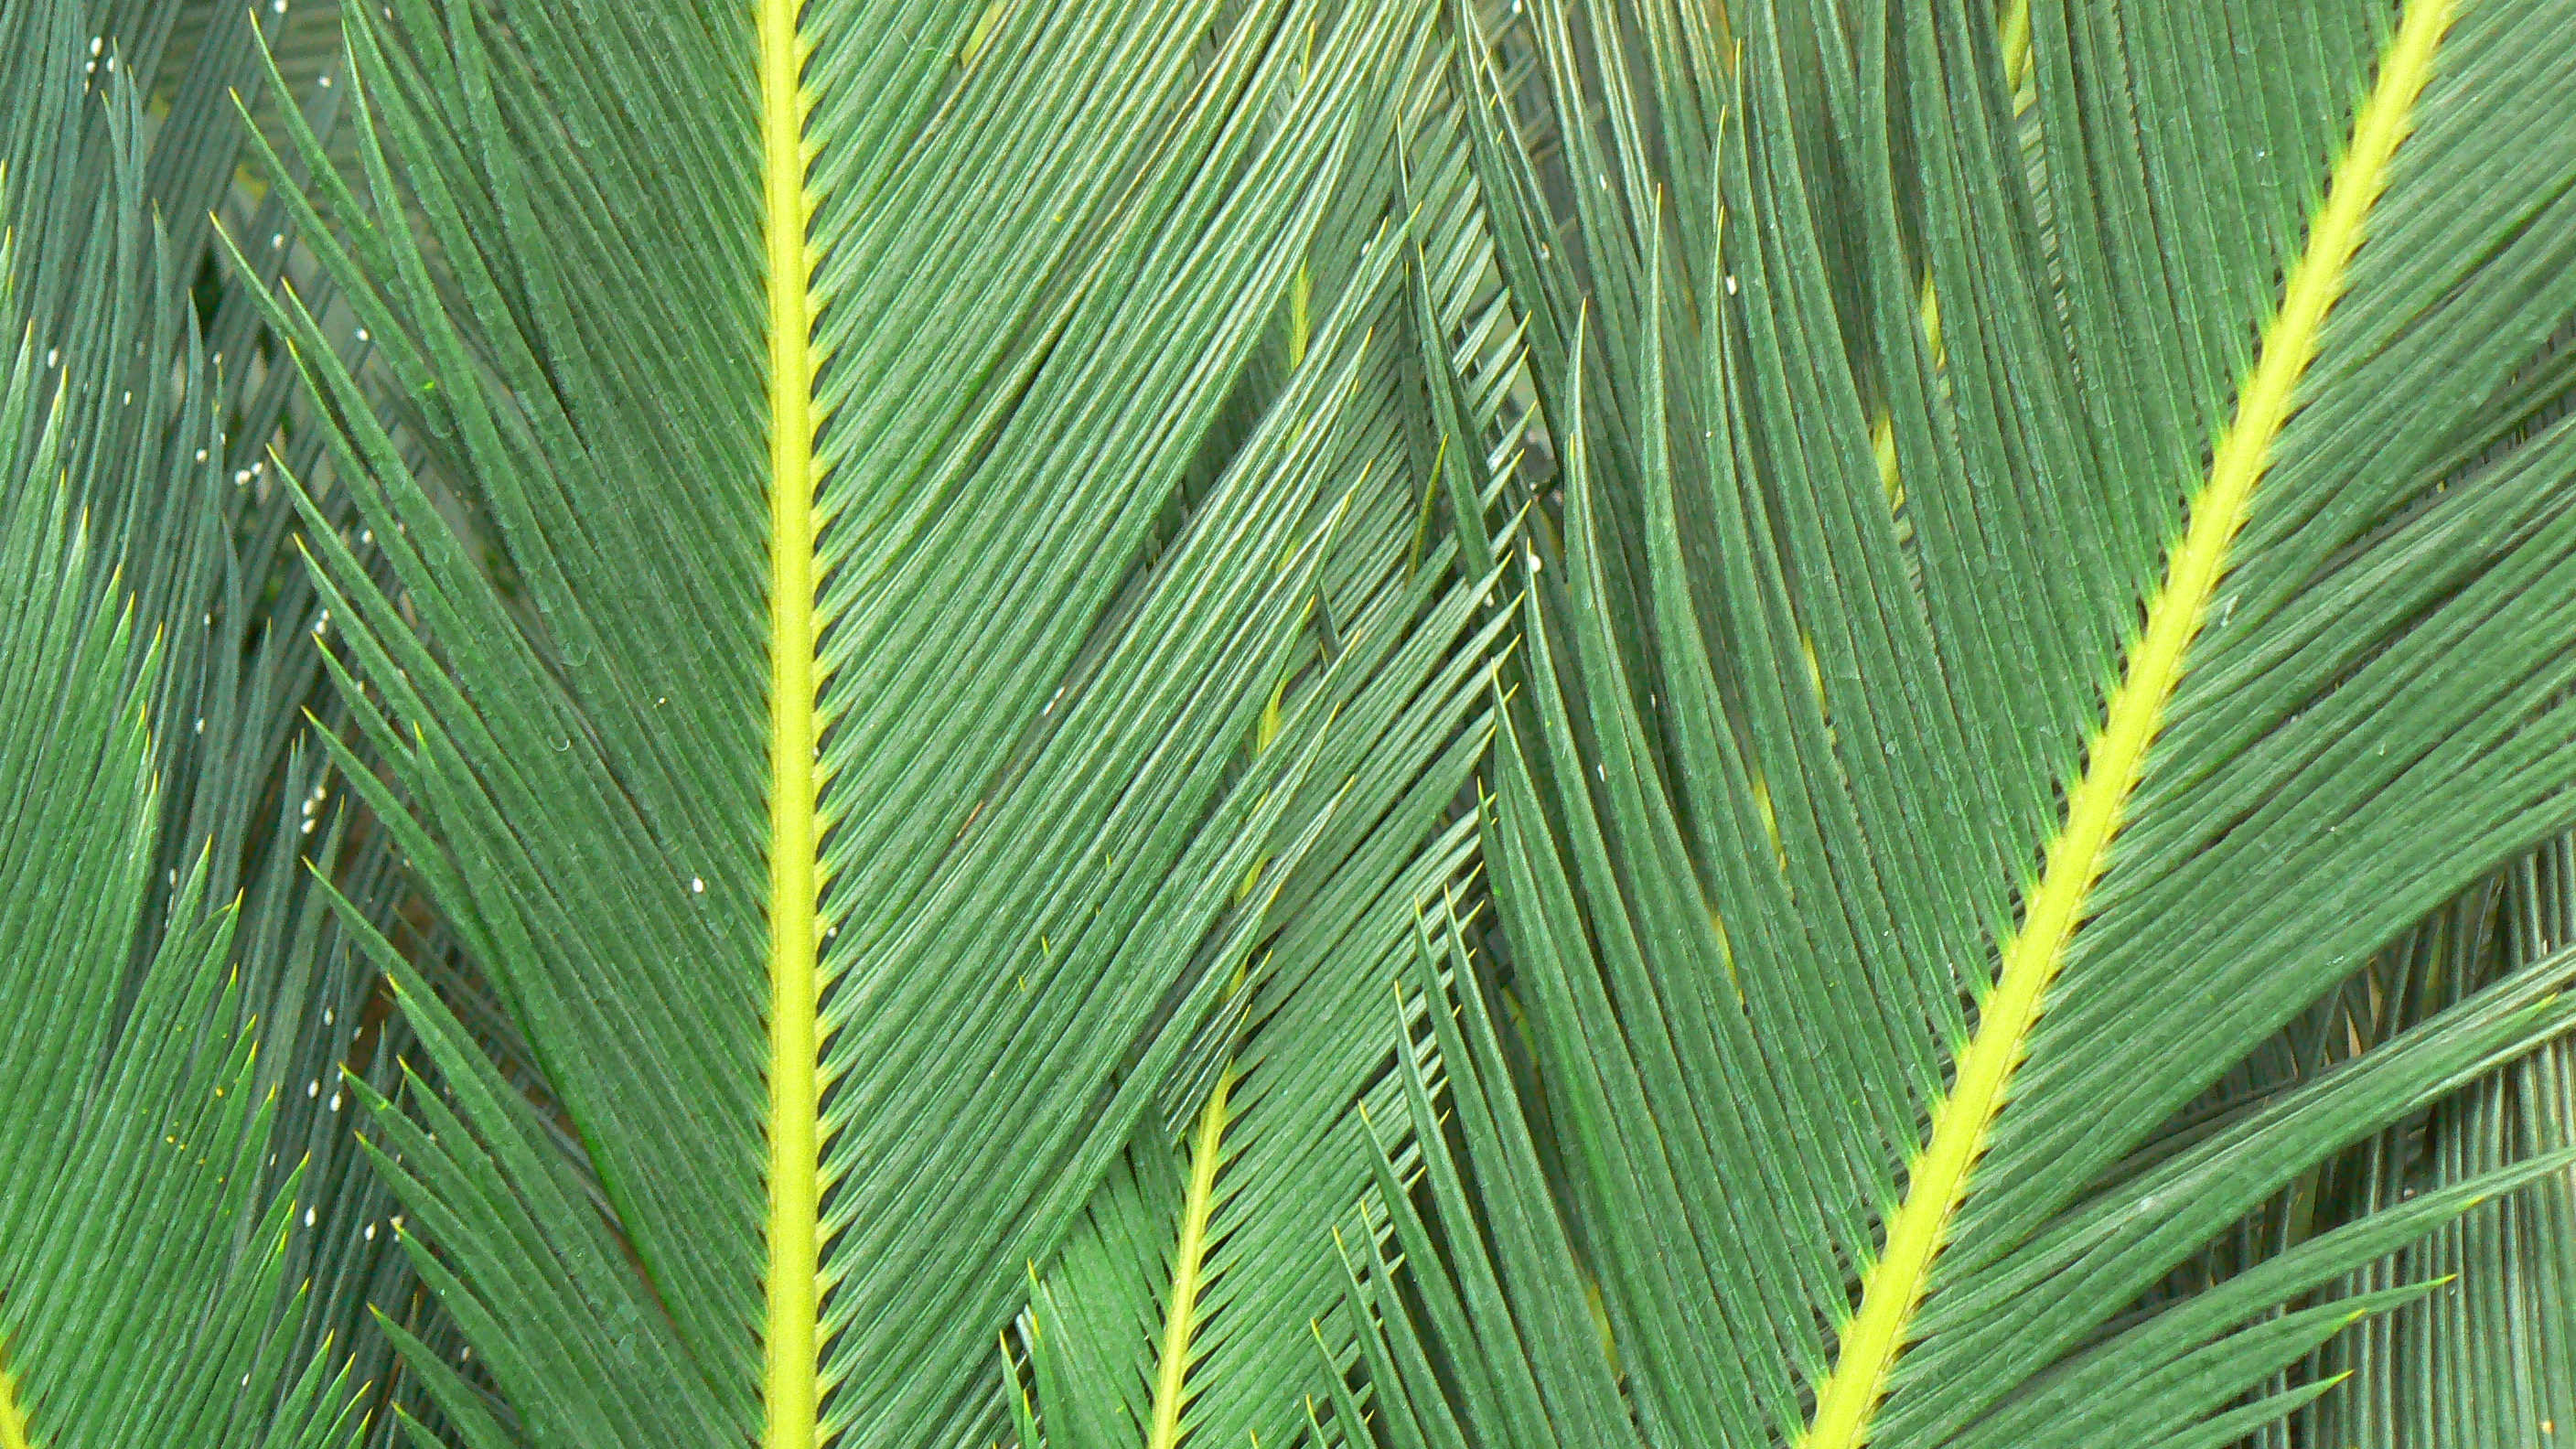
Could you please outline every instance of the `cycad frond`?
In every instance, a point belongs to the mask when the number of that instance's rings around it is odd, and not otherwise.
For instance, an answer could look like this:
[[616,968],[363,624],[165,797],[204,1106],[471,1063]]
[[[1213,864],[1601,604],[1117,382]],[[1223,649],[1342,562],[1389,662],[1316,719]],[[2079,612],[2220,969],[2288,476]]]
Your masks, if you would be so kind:
[[[381,1114],[380,1160],[410,1206],[406,1240],[496,1392],[415,1345],[408,1358],[468,1444],[979,1443],[1007,1411],[999,1332],[1021,1317],[1032,1265],[1077,1284],[1092,1232],[1179,1231],[1154,1166],[1232,1060],[1243,1159],[1337,1160],[1324,1178],[1227,1187],[1199,1220],[1231,1222],[1270,1189],[1277,1226],[1205,1233],[1180,1339],[1213,1307],[1307,1353],[1303,1318],[1274,1334],[1271,1299],[1328,1310],[1329,1225],[1366,1173],[1325,1039],[1363,1068],[1395,1050],[1396,943],[1460,867],[1458,810],[1500,633],[1483,562],[1424,526],[1402,386],[1409,238],[1384,138],[1429,30],[1407,6],[1175,3],[1138,8],[631,5],[579,18],[538,7],[410,6],[348,16],[365,203],[316,170],[336,281],[401,391],[380,409],[290,290],[276,294],[394,581],[379,585],[317,513],[306,535],[355,665],[343,693],[391,780],[351,767],[527,1045],[552,1121],[396,951],[381,951],[450,1090]],[[501,556],[487,572],[422,477],[450,480]],[[1225,1413],[1270,1422],[1250,1384]],[[1152,1303],[1146,1275],[1103,1292]]]
[[[345,1441],[334,1387],[290,1356],[295,1335],[278,1332],[286,1243],[300,1201],[262,1189],[273,1097],[261,1092],[231,954],[233,914],[205,909],[202,869],[182,884],[129,1007],[121,1002],[126,963],[144,929],[157,818],[141,699],[130,684],[131,618],[113,600],[81,535],[28,469],[50,470],[60,435],[43,429],[37,450],[9,457],[14,496],[0,534],[11,583],[0,630],[9,730],[0,773],[12,799],[41,803],[13,818],[0,866],[11,903],[0,928],[12,1002],[0,1148],[13,1165],[0,1215],[0,1443],[70,1448],[164,1437],[211,1445],[317,1446]],[[39,374],[22,353],[0,421],[24,425]]]
[[[2315,1164],[2569,1026],[2552,955],[2188,1146],[2159,1131],[2385,943],[2576,815],[2563,708],[2576,624],[2576,430],[2547,420],[2567,387],[2548,345],[2576,304],[2571,22],[2562,6],[2418,2],[2399,7],[1913,6],[1738,8],[1739,46],[1660,6],[1635,26],[1542,4],[1529,27],[1563,188],[1489,106],[1483,190],[1563,460],[1565,544],[1535,579],[1528,706],[1503,733],[1488,867],[1562,1178],[1524,1123],[1490,1005],[1469,988],[1450,1046],[1468,1178],[1431,1153],[1436,1220],[1398,1226],[1423,1299],[1418,1330],[1376,1279],[1383,1442],[1928,1445],[2229,1442],[2308,1402],[2326,1381],[2277,1377],[2355,1317],[2421,1288],[2273,1310],[2566,1159],[2485,1154],[2484,1171],[2259,1260],[2165,1311],[2131,1315],[2159,1279]],[[1458,8],[1466,86],[1505,98],[1487,36]]]
[[[2355,1274],[2338,1291],[2355,1296],[2414,1282],[2445,1281],[2444,1291],[2361,1328],[2333,1347],[2318,1369],[2352,1375],[2353,1391],[2324,1398],[2295,1429],[2315,1441],[2381,1446],[2485,1442],[2547,1442],[2559,1423],[2576,1422],[2576,1380],[2572,1376],[2568,1216],[2576,1175],[2554,1174],[2483,1214],[2449,1223],[2396,1257]],[[2297,1206],[2312,1222],[2330,1223],[2483,1177],[2516,1162],[2564,1154],[2570,1147],[2566,1098],[2571,1040],[2563,1036],[2490,1072],[2421,1119],[2376,1134],[2315,1174]],[[2571,842],[2564,836],[2468,894],[2387,951],[2364,980],[2371,1013],[2337,1012],[2365,1042],[2405,1023],[2445,1012],[2498,976],[2519,973],[2571,940],[2567,878]]]
[[0,1433],[10,1445],[324,1445],[350,1440],[345,1343],[326,1353],[334,1273],[316,1268],[315,1228],[333,1213],[288,1137],[323,1109],[278,1090],[311,1055],[339,1055],[298,1022],[319,977],[294,799],[315,772],[290,746],[294,707],[320,678],[301,641],[270,627],[309,591],[265,598],[236,533],[262,500],[224,482],[225,450],[246,394],[223,383],[188,285],[209,238],[203,217],[231,180],[226,72],[254,55],[246,20],[173,59],[158,17],[48,2],[2,5],[8,249],[0,271],[14,347],[0,414],[0,534],[6,537],[5,676],[8,908],[0,936],[11,1044],[0,1055],[9,1186],[0,1217]]
[[[1385,518],[1372,571],[1342,585],[1347,594],[1364,582],[1386,596],[1369,614],[1337,604],[1348,649],[1336,668],[1355,689],[1337,712],[1382,746],[1336,804],[1334,823],[1282,885],[1273,915],[1281,924],[1246,984],[1220,1078],[1184,1096],[1197,1112],[1172,1135],[1135,1144],[1100,1187],[1037,1286],[1024,1342],[1034,1421],[1051,1447],[1297,1441],[1319,1351],[1340,1366],[1354,1353],[1332,1248],[1333,1234],[1374,1241],[1384,1216],[1362,1205],[1371,1184],[1365,1120],[1402,1121],[1401,1052],[1420,1051],[1422,996],[1402,993],[1419,906],[1465,886],[1474,844],[1474,818],[1453,808],[1482,754],[1488,723],[1461,730],[1459,717],[1485,685],[1509,611],[1443,583],[1451,549],[1489,553],[1493,489],[1466,491],[1456,510],[1437,500],[1450,448],[1482,450],[1492,438],[1510,364],[1469,348],[1470,396],[1444,425],[1422,426],[1417,368],[1451,374],[1450,338],[1483,332],[1481,246],[1455,135],[1423,126],[1418,113],[1444,103],[1437,87],[1417,83],[1406,104],[1405,195],[1415,231],[1396,240],[1407,270],[1400,287],[1379,295],[1352,430],[1378,470],[1413,478],[1411,515]],[[1326,224],[1315,272],[1338,275],[1333,257],[1367,244],[1391,197],[1363,192]],[[1432,607],[1404,647],[1373,613],[1411,614]],[[1428,507],[1465,525],[1426,549]],[[1292,330],[1280,355],[1293,365],[1300,341]],[[1468,623],[1481,610],[1491,615],[1478,637]]]

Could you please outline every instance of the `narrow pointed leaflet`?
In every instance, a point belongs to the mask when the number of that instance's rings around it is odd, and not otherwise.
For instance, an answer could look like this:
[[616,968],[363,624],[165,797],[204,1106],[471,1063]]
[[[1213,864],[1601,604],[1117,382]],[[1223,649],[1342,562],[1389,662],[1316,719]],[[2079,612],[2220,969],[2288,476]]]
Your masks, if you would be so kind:
[[1928,1140],[1910,1168],[1905,1198],[1886,1226],[1884,1251],[1866,1277],[1860,1307],[1842,1333],[1838,1361],[1819,1391],[1803,1449],[1855,1449],[1862,1444],[1939,1256],[1949,1220],[1965,1196],[1981,1152],[2110,849],[2216,589],[2319,338],[2434,64],[2452,14],[2448,0],[2415,0],[2406,7],[2285,287],[2203,484],[2190,499],[2188,529],[2174,550],[2077,781],[2067,790],[2065,822],[2046,847],[2042,875],[2025,898],[2019,927],[2002,949],[2000,974],[1982,1003],[1974,1036],[1958,1059],[1953,1086],[1933,1110]]
[[818,1442],[819,1108],[815,654],[811,319],[798,0],[763,0],[759,31],[769,316],[771,508],[770,589],[769,1091],[765,1370],[766,1442],[770,1449],[804,1449]]

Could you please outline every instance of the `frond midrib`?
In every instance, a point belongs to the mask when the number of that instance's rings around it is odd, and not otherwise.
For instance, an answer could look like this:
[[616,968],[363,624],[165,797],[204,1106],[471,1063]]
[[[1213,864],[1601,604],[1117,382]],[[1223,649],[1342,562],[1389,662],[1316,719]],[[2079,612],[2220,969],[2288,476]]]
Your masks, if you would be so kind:
[[1905,1198],[1886,1224],[1885,1248],[1865,1277],[1861,1304],[1843,1330],[1835,1366],[1817,1390],[1816,1409],[1799,1449],[1858,1449],[1868,1438],[1874,1414],[1978,1160],[2105,862],[2242,525],[2346,275],[2451,20],[2452,0],[2411,0],[2388,47],[2282,293],[2204,483],[2188,501],[2188,530],[2177,545],[2089,749],[2083,774],[2068,790],[2065,820],[2044,851],[2041,879],[2024,897],[2021,925],[2003,946],[1996,984],[1981,1003],[1977,1031],[1958,1058],[1951,1091],[1935,1105],[1924,1149],[1910,1164]]
[[764,1394],[766,1449],[811,1449],[819,1442],[819,1099],[815,634],[815,545],[810,260],[798,0],[762,0],[759,28],[769,329],[771,456],[771,765],[768,918],[770,926],[769,1216],[765,1275]]
[[1209,1229],[1216,1200],[1216,1181],[1223,1158],[1225,1133],[1230,1119],[1229,1097],[1235,1074],[1231,1063],[1221,1071],[1202,1110],[1193,1137],[1189,1176],[1174,1255],[1146,1449],[1177,1449],[1182,1435],[1182,1417],[1189,1398],[1187,1380],[1198,1322],[1200,1294],[1204,1284]]

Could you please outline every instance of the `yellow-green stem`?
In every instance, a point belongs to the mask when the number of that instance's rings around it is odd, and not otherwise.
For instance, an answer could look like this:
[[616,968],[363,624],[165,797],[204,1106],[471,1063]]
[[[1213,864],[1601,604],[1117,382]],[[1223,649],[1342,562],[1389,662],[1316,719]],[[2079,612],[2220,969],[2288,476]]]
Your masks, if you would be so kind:
[[765,1283],[765,1449],[818,1449],[819,1106],[815,724],[814,534],[809,283],[798,0],[762,0],[759,24],[771,376],[771,763],[768,919],[770,923],[769,1213]]
[[1192,1145],[1191,1171],[1173,1263],[1171,1288],[1160,1347],[1147,1449],[1176,1449],[1180,1438],[1180,1421],[1187,1402],[1186,1379],[1196,1328],[1209,1225],[1212,1217],[1234,1071],[1231,1064],[1222,1071],[1199,1118]]
[[2286,287],[2203,485],[2190,501],[2188,530],[2168,559],[2168,571],[2088,753],[2084,775],[2068,790],[2066,822],[2046,849],[2041,879],[2025,898],[2021,926],[2003,948],[1997,982],[1982,1004],[1976,1034],[1959,1058],[1952,1090],[1933,1110],[1929,1139],[1910,1169],[1906,1198],[1887,1223],[1885,1251],[1866,1277],[1861,1307],[1843,1331],[1837,1364],[1822,1385],[1802,1449],[1855,1449],[1863,1443],[1946,1235],[2076,929],[2227,561],[2318,340],[2433,65],[2451,14],[2450,0],[2411,0],[2388,48]]
[[[1198,1316],[1198,1301],[1203,1284],[1208,1229],[1212,1219],[1235,1068],[1230,1060],[1221,1070],[1200,1115],[1192,1141],[1191,1168],[1173,1260],[1170,1294],[1160,1346],[1147,1449],[1176,1449],[1180,1435],[1180,1420],[1188,1399],[1187,1376]],[[1256,759],[1275,742],[1284,724],[1281,708],[1287,681],[1283,678],[1275,687],[1257,723],[1251,753]],[[1236,893],[1237,904],[1250,900],[1268,860],[1266,855],[1252,865]],[[1302,355],[1304,344],[1302,307],[1291,340],[1292,353]],[[1227,996],[1246,990],[1250,971],[1239,968]]]

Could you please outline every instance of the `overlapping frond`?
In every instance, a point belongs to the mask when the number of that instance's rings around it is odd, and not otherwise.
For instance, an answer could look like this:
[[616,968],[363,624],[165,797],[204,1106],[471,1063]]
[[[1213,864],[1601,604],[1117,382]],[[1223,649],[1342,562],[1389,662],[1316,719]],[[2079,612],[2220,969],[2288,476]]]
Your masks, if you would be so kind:
[[[2572,310],[2567,16],[2548,3],[2342,7],[1731,7],[1733,46],[1685,9],[1639,23],[1543,4],[1530,22],[1557,159],[1533,164],[1521,112],[1490,107],[1483,190],[1561,458],[1563,549],[1536,563],[1528,700],[1502,737],[1488,867],[1559,1167],[1523,1127],[1494,1010],[1459,952],[1462,1163],[1413,1242],[1420,1324],[1379,1284],[1381,1443],[1976,1444],[2229,1442],[2321,1393],[2325,1380],[2279,1376],[2386,1294],[2273,1311],[2564,1159],[2488,1153],[2478,1174],[2285,1248],[2161,1312],[2133,1313],[2160,1279],[2322,1160],[2565,1029],[2563,959],[2539,954],[2502,981],[2181,1150],[2165,1125],[2428,911],[2566,824],[2571,466],[2564,423],[2531,426],[2567,387],[2545,344]],[[1474,12],[1455,11],[1463,87],[1508,94]],[[2001,35],[2028,27],[2030,99],[2016,108]],[[1584,1352],[1595,1287],[1610,1353]]]
[[[14,815],[0,857],[9,905],[0,925],[11,1013],[0,1145],[12,1165],[0,1215],[0,1443],[74,1448],[164,1437],[212,1445],[323,1446],[349,1438],[325,1360],[297,1357],[293,1319],[305,1306],[285,1281],[286,1242],[300,1210],[295,1175],[273,1195],[262,1171],[275,1097],[262,1091],[232,955],[235,913],[207,909],[201,867],[168,899],[168,930],[147,919],[158,804],[147,773],[146,712],[129,663],[132,622],[48,476],[59,463],[60,433],[30,422],[40,374],[24,350],[14,365],[0,422],[32,446],[9,451],[9,500],[0,538],[10,581],[0,625],[8,730],[0,783],[32,806]],[[127,962],[142,939],[155,944],[126,1002]]]
[[[473,1347],[473,1370],[396,1330],[411,1365],[466,1444],[956,1443],[978,1439],[1006,1413],[1001,1331],[1107,1177],[1154,1151],[1232,1056],[1247,1123],[1293,1092],[1336,1121],[1342,1063],[1261,1062],[1267,1035],[1333,1003],[1369,1035],[1335,1045],[1363,1065],[1395,1049],[1389,944],[1461,863],[1460,796],[1501,631],[1484,563],[1423,523],[1392,345],[1414,244],[1386,155],[1392,97],[1429,37],[1408,6],[1170,4],[1098,11],[816,3],[758,13],[671,3],[586,14],[459,4],[349,13],[356,179],[306,138],[313,183],[284,189],[393,388],[378,397],[299,290],[272,292],[389,576],[374,578],[318,503],[304,533],[348,659],[343,765],[410,860],[524,1051],[494,1053],[461,994],[375,941],[444,1087],[379,1110],[378,1160],[405,1199],[412,1259]],[[1302,1183],[1263,1230],[1330,1252]],[[1212,1262],[1211,1289],[1255,1282]]]
[[13,338],[0,429],[0,528],[8,554],[5,640],[8,910],[0,950],[10,1008],[5,1155],[12,1167],[0,1237],[0,1427],[10,1443],[71,1446],[162,1439],[221,1445],[331,1445],[351,1439],[349,1343],[331,1333],[342,1278],[313,1249],[341,1199],[318,1200],[304,1141],[330,1149],[317,1102],[288,1103],[279,1089],[301,1064],[339,1055],[300,1015],[319,985],[351,980],[319,965],[317,898],[305,886],[296,795],[314,782],[314,762],[291,747],[297,708],[321,678],[300,637],[299,590],[267,595],[264,559],[240,546],[264,499],[224,480],[225,450],[252,405],[219,360],[250,311],[209,306],[189,286],[209,239],[204,217],[230,186],[234,143],[223,80],[244,75],[254,51],[247,18],[172,55],[164,14],[51,3],[0,6],[6,73],[5,203],[9,244],[0,271]]
[[[159,664],[119,657],[109,588],[76,589],[111,730],[95,772],[145,832],[102,1031],[213,1022],[125,1043],[143,1091],[281,1103],[199,1122],[254,1168],[189,1211],[233,1222],[287,1190],[284,1255],[193,1259],[243,1302],[313,1281],[248,1370],[274,1378],[365,1309],[401,1358],[414,1430],[472,1445],[1390,1444],[2221,1445],[2282,1422],[2387,1444],[2469,1441],[2499,1395],[2517,1432],[2559,1411],[2526,1308],[2563,1309],[2565,937],[2547,852],[2493,896],[2476,884],[2572,823],[2576,448],[2560,334],[2576,304],[2576,14],[2563,0],[2310,4],[1423,5],[1410,0],[1164,0],[1104,8],[922,0],[390,1],[347,10],[345,65],[313,47],[314,20],[110,4],[87,57],[73,7],[13,4],[108,102],[24,108],[8,156],[51,230],[12,272],[40,334],[13,397],[94,518],[11,524],[29,557],[109,539]],[[275,1001],[277,1054],[240,1055],[240,1018]],[[2480,1387],[2440,1401],[2408,1355],[2459,1365]],[[361,815],[298,743],[310,706]],[[238,135],[279,141],[258,184],[230,174]],[[214,212],[234,252],[228,276],[195,277]],[[268,1394],[327,1432],[318,1378]],[[230,947],[200,904],[242,890]],[[344,1138],[363,1101],[377,1186]]]
[[[1486,741],[1498,637],[1511,618],[1485,577],[1451,584],[1465,551],[1485,559],[1513,530],[1479,461],[1451,464],[1448,449],[1482,453],[1494,440],[1516,354],[1494,342],[1489,270],[1455,131],[1430,128],[1422,113],[1445,103],[1440,88],[1418,83],[1406,105],[1400,193],[1358,191],[1310,247],[1310,274],[1337,276],[1365,251],[1369,287],[1351,286],[1333,310],[1371,316],[1349,425],[1369,476],[1387,479],[1340,570],[1321,595],[1339,641],[1296,663],[1281,704],[1292,712],[1318,687],[1341,692],[1334,712],[1383,744],[1359,776],[1306,787],[1339,792],[1332,825],[1282,884],[1274,912],[1280,926],[1222,1010],[1222,1074],[1182,1095],[1192,1114],[1170,1133],[1157,1123],[1105,1179],[1038,1285],[1019,1347],[1031,1416],[1020,1435],[1056,1446],[1297,1441],[1320,1363],[1348,1367],[1354,1328],[1343,1316],[1334,1235],[1372,1243],[1383,1231],[1383,1210],[1372,1206],[1366,1119],[1403,1120],[1398,1055],[1421,1051],[1421,996],[1407,985],[1417,911],[1468,885],[1476,825],[1460,802]],[[1309,341],[1291,320],[1275,356],[1292,368]],[[1429,427],[1422,416],[1431,377],[1450,404]],[[1316,340],[1350,333],[1350,317],[1319,317]]]
[[[2570,1416],[2569,1269],[2564,1224],[2576,1178],[2554,1174],[2486,1214],[2445,1225],[2427,1239],[2354,1275],[2339,1291],[2358,1296],[2409,1283],[2440,1282],[2439,1292],[2372,1323],[2330,1346],[2317,1369],[2351,1375],[2351,1390],[2323,1399],[2295,1429],[2313,1438],[2373,1446],[2545,1441]],[[2259,1232],[2290,1236],[2481,1178],[2513,1163],[2567,1152],[2567,1038],[2503,1065],[2423,1115],[2394,1125],[2321,1167],[2293,1201],[2254,1225]],[[2489,983],[2562,951],[2568,938],[2566,880],[2570,842],[2563,836],[2465,895],[2384,953],[2327,1021],[2338,1041],[2375,1041],[2413,1021],[2447,1012]]]

